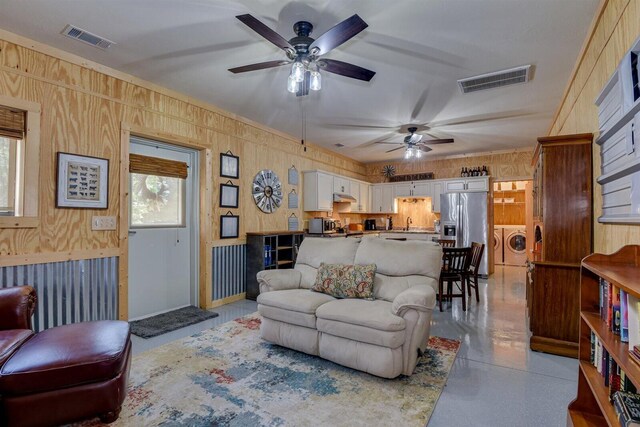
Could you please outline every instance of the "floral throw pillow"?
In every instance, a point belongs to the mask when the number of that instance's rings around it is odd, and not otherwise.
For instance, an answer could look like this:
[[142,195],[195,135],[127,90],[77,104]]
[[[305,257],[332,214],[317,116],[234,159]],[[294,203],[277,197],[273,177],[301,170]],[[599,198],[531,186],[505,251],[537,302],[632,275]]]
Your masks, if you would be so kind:
[[337,298],[352,298],[373,299],[373,285],[376,268],[376,264],[362,265],[329,264],[321,263],[316,278],[314,286],[310,289],[314,291],[325,293],[333,296]]

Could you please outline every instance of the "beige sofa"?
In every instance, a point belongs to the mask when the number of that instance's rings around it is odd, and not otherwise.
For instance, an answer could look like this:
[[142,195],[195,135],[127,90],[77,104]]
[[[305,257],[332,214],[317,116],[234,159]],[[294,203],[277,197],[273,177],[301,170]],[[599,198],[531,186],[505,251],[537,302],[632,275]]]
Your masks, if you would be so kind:
[[[330,360],[339,364],[385,378],[394,378],[401,374],[412,375],[419,355],[425,349],[429,335],[431,317],[436,298],[436,291],[441,267],[442,251],[438,244],[424,241],[395,241],[376,238],[348,239],[306,238],[301,245],[294,269],[260,271],[257,276],[260,287],[260,294],[257,299],[259,312],[262,316],[261,337],[267,341]],[[311,291],[321,262],[336,264],[376,264],[377,268],[374,283],[375,300],[353,299],[336,299],[329,295]]]

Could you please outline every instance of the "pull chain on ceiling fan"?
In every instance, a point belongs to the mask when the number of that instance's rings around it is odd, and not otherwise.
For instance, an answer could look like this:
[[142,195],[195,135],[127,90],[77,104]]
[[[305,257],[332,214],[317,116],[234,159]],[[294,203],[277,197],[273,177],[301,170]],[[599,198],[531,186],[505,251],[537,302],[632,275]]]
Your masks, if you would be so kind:
[[316,39],[309,37],[313,29],[313,24],[306,21],[298,21],[292,26],[296,36],[288,41],[256,18],[249,14],[235,16],[236,18],[270,42],[284,51],[288,60],[278,60],[252,64],[228,69],[234,74],[277,67],[292,64],[291,72],[287,82],[287,90],[299,96],[307,96],[310,90],[321,90],[321,77],[320,70],[364,81],[370,81],[376,72],[352,64],[336,60],[320,58],[356,35],[369,26],[356,14],[334,26]]

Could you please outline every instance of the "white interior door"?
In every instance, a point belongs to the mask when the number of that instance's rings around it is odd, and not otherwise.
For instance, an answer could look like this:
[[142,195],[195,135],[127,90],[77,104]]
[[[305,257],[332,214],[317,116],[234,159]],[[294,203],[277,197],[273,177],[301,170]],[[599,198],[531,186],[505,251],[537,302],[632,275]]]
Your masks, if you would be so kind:
[[197,174],[193,165],[197,165],[197,152],[156,142],[132,137],[130,147],[130,153],[184,162],[188,165],[188,177],[185,179],[130,173],[129,264],[128,294],[129,298],[129,319],[137,319],[191,305],[197,305],[197,269],[198,265],[197,220],[195,216],[198,211],[197,184]]

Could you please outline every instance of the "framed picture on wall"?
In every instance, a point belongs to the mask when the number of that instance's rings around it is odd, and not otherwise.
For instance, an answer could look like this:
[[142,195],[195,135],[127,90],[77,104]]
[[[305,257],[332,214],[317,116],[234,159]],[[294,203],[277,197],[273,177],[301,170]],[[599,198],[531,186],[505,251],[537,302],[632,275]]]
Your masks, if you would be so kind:
[[63,152],[57,152],[56,208],[65,208],[108,209],[108,171],[109,163],[108,159],[77,155]]
[[229,181],[226,183],[220,184],[220,207],[238,208],[239,192],[239,186],[233,185],[231,181]]
[[233,215],[230,211],[225,215],[220,215],[220,239],[237,238],[239,235],[239,215]]
[[226,153],[220,153],[220,176],[223,177],[238,179],[239,177],[239,157],[234,155],[229,151]]

